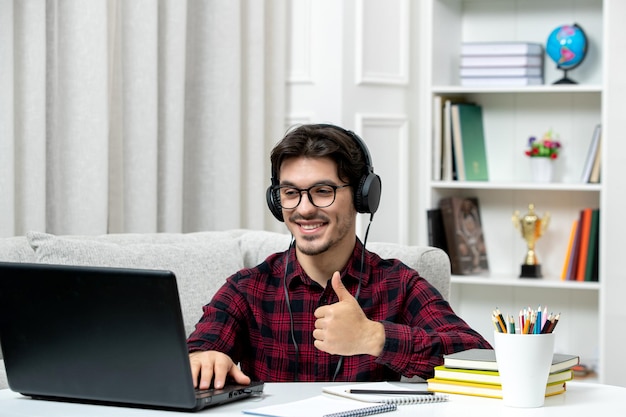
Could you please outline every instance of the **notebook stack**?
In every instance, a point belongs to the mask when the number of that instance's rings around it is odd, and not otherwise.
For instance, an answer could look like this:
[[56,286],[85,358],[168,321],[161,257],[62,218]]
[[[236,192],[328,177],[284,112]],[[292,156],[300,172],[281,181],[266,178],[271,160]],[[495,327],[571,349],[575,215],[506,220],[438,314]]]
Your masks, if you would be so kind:
[[543,61],[544,53],[542,44],[525,42],[464,42],[461,47],[461,57],[460,78],[462,86],[515,86],[540,85],[544,83]]
[[[444,365],[435,367],[434,377],[427,380],[427,387],[429,391],[453,394],[457,394],[496,398],[502,398],[501,384],[494,351],[490,349],[472,349],[444,356]],[[566,391],[566,382],[574,378],[572,367],[579,364],[579,356],[555,353],[546,386],[546,397],[560,394]]]

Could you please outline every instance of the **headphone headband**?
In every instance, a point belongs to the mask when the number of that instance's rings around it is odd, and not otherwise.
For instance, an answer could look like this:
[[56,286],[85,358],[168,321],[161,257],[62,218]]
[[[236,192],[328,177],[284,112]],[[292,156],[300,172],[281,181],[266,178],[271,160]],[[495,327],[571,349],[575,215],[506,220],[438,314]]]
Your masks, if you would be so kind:
[[[317,124],[312,126],[330,128],[338,131],[352,138],[359,148],[363,156],[366,167],[366,171],[360,179],[357,187],[354,191],[354,202],[357,212],[374,214],[377,210],[380,202],[381,192],[381,180],[379,176],[375,175],[370,153],[363,139],[354,132],[332,124]],[[272,167],[272,174],[271,183],[266,192],[266,198],[268,206],[275,218],[282,222],[284,221],[280,200],[280,196],[275,188],[278,185],[277,172],[278,167]]]

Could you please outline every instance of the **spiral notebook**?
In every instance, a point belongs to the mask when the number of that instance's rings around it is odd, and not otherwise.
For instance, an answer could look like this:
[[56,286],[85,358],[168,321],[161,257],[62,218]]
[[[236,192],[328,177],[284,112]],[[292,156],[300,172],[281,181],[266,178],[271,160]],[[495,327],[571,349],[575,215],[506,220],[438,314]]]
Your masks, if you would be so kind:
[[[377,403],[391,403],[400,405],[407,404],[421,404],[442,402],[448,400],[448,395],[429,392],[425,392],[426,388],[425,384],[401,383],[396,384],[388,382],[375,382],[371,383],[364,383],[344,385],[331,385],[323,388],[323,392],[364,402]],[[373,392],[366,394],[349,392],[355,390],[368,391]],[[424,394],[416,394],[416,392],[424,392]]]

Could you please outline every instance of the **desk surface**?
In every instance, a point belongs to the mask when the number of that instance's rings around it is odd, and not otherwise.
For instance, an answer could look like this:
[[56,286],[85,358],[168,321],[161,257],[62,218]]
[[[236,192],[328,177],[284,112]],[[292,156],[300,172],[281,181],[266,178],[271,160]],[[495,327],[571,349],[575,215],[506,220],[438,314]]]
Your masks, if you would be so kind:
[[[515,416],[586,417],[604,415],[626,415],[626,388],[599,384],[569,381],[566,393],[547,398],[544,407],[528,409],[517,409],[504,406],[502,400],[459,395],[450,395],[450,400],[444,403],[408,405],[399,406],[397,412],[381,414],[389,417],[415,416],[419,409],[420,414],[435,417],[456,417]],[[0,390],[0,414],[4,417],[23,417],[27,416],[66,417],[78,416],[103,417],[126,417],[196,415],[225,416],[244,416],[243,411],[267,405],[283,403],[307,398],[321,394],[322,388],[330,383],[266,383],[263,397],[247,399],[238,402],[204,410],[197,413],[192,413],[92,405],[44,401],[31,399],[9,390]],[[425,384],[411,384],[419,389],[425,388]]]

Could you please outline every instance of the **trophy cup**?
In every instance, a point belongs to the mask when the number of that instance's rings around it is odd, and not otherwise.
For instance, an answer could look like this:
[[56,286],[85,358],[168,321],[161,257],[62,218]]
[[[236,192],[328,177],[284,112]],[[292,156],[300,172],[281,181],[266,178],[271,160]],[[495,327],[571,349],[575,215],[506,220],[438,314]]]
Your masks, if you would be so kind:
[[527,245],[527,251],[524,262],[521,266],[521,271],[520,278],[538,278],[542,277],[541,270],[541,266],[537,259],[535,251],[535,245],[537,241],[543,234],[547,228],[550,219],[550,215],[547,211],[541,219],[536,214],[534,208],[534,204],[530,203],[528,207],[529,212],[520,218],[519,211],[515,211],[512,217],[512,220],[515,226],[520,232]]

